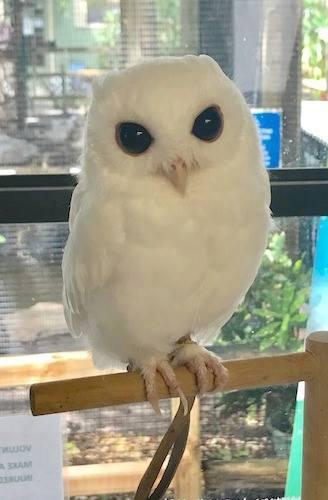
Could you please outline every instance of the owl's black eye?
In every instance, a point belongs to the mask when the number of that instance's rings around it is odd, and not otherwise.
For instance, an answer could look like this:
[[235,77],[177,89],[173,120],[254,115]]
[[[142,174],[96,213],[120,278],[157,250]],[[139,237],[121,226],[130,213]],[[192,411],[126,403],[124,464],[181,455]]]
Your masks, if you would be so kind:
[[137,155],[144,153],[150,146],[153,140],[151,135],[146,128],[141,125],[137,123],[131,122],[122,122],[117,126],[116,131],[116,139],[120,147],[126,152],[130,154]]
[[223,127],[223,116],[220,110],[217,106],[212,106],[207,108],[198,115],[195,120],[193,125],[192,132],[196,137],[203,141],[209,142],[213,141],[219,137],[222,131]]

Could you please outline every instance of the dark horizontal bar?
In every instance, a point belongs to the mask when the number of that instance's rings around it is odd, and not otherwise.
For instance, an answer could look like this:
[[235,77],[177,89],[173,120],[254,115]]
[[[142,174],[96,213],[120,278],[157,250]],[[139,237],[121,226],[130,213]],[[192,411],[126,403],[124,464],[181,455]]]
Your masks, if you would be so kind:
[[[19,175],[0,176],[0,223],[23,223],[62,222],[67,221],[71,195],[76,182],[75,176],[68,174]],[[270,178],[272,194],[271,209],[275,217],[304,216],[315,216],[328,215],[328,169],[324,168],[313,169],[305,168],[303,169],[283,169],[270,171]]]
[[[14,175],[6,175],[0,176],[0,190],[2,191],[6,189],[19,189],[40,188],[45,189],[50,188],[69,187],[73,187],[77,184],[77,179],[75,175],[69,174],[18,174]],[[1,173],[1,167],[0,169],[0,175]]]
[[318,168],[287,168],[275,169],[269,170],[270,179],[271,183],[292,182],[292,181],[302,183],[308,182],[327,181],[328,183],[328,168],[324,167]]
[[64,222],[68,220],[70,202],[73,190],[77,182],[76,176],[68,174],[62,174],[22,175],[18,174],[16,175],[0,176],[0,223],[31,223],[54,222]]
[[50,188],[52,187],[38,188],[30,188],[6,189],[0,188],[0,223],[32,223],[55,222],[62,222],[68,220],[69,208],[73,187],[68,185],[68,187]]
[[302,168],[298,169],[283,169],[270,171],[271,193],[272,196],[271,207],[272,212],[275,217],[306,216],[319,216],[328,215],[328,168]]

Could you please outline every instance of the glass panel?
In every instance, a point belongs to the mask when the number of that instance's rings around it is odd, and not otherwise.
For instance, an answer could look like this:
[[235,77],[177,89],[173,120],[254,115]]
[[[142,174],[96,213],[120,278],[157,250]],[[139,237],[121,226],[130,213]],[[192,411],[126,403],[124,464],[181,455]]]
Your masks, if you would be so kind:
[[[282,497],[285,486],[295,407],[296,386],[289,386],[235,392],[224,395],[208,395],[201,400],[201,461],[203,481],[203,498],[215,498],[235,500],[243,499],[250,500]],[[293,351],[301,348],[310,311],[309,303],[314,291],[310,289],[312,270],[314,264],[319,219],[307,217],[275,220],[276,224],[258,277],[247,295],[245,302],[225,327],[212,348],[225,358],[256,356]],[[0,310],[1,326],[0,351],[2,355],[26,354],[32,356],[37,353],[79,350],[84,349],[83,341],[69,337],[63,318],[61,306],[61,276],[60,265],[63,248],[67,235],[67,224],[0,225]],[[65,464],[70,465],[122,462],[138,463],[152,456],[160,439],[168,425],[170,417],[170,402],[162,402],[163,418],[159,419],[146,404],[140,404],[70,413],[65,416]],[[12,389],[1,388],[1,414],[28,413],[28,388],[20,386]],[[99,500],[107,497],[93,495],[82,499]]]
[[0,344],[0,349],[3,354],[18,354],[44,352],[79,348],[80,344],[73,341],[68,333],[63,314],[61,302],[62,285],[61,264],[63,249],[68,233],[68,224],[64,223],[57,224],[9,225],[0,225],[0,313],[2,334]]
[[228,75],[235,80],[252,108],[282,110],[282,148],[280,154],[282,167],[327,166],[327,160],[327,6],[326,0],[304,0],[304,10],[302,0],[201,0],[141,0],[137,2],[128,0],[31,0],[27,3],[16,0],[0,0],[0,48],[2,55],[0,65],[0,173],[7,174],[16,172],[49,173],[74,170],[78,166],[81,149],[81,135],[89,100],[92,79],[109,69],[124,67],[151,56],[207,53],[216,59]]
[[[222,356],[229,358],[245,353],[295,351],[301,347],[308,315],[311,274],[317,229],[317,218],[293,218],[275,220],[275,228],[270,238],[259,273],[244,302],[232,318],[225,326],[215,342]],[[6,340],[0,343],[0,348],[4,353],[49,352],[57,349],[56,344],[51,342],[53,338],[58,338],[61,350],[63,346],[81,348],[80,340],[69,341],[62,311],[61,300],[62,281],[61,274],[61,261],[68,232],[68,223],[45,223],[41,224],[22,224],[0,225],[0,315]],[[289,320],[286,324],[288,314]]]
[[[206,498],[210,499],[231,500],[279,500],[283,498],[286,485],[287,472],[294,420],[296,396],[297,390],[296,386],[265,388],[228,393],[222,396],[206,396],[203,400],[201,407],[201,438],[203,471],[206,488]],[[293,495],[293,500],[300,497]]]
[[315,247],[315,240],[317,232],[317,219],[308,217],[300,218],[293,217],[275,220],[275,228],[269,239],[269,244],[263,258],[262,264],[255,281],[247,294],[243,303],[231,319],[223,328],[221,333],[215,341],[222,356],[230,358],[259,353],[278,354],[282,352],[299,350],[302,346],[309,314],[309,307],[311,278]]

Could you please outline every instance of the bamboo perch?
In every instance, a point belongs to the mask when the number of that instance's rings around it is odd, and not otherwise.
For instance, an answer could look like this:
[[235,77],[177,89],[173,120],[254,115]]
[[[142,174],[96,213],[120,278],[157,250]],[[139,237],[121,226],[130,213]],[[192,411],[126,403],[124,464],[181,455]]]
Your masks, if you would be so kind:
[[[146,401],[146,395],[143,381],[140,375],[136,373],[117,373],[119,374],[103,375],[36,384],[31,386],[30,393],[31,410],[33,415],[40,415],[87,409]],[[229,371],[230,377],[224,391],[237,390],[258,387],[287,384],[311,380],[315,375],[316,366],[314,357],[308,352],[285,355],[235,360],[223,362],[225,366]],[[176,370],[177,375],[180,386],[187,396],[195,395],[197,391],[194,375],[182,367]],[[160,400],[178,395],[168,393],[168,390],[161,376],[157,374],[157,387]]]

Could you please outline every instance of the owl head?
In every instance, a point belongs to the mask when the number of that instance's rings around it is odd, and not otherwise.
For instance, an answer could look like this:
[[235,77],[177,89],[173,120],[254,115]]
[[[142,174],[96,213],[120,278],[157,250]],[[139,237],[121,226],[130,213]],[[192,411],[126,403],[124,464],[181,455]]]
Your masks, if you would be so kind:
[[207,55],[194,56],[190,55],[182,57],[166,57],[144,62],[123,70],[109,73],[95,82],[92,102],[89,110],[85,135],[84,168],[90,180],[105,185],[112,174],[139,179],[145,176],[159,176],[168,181],[171,187],[181,194],[185,192],[189,176],[199,169],[212,168],[236,168],[234,158],[242,153],[242,145],[247,139],[249,148],[258,152],[258,141],[252,117],[243,97],[235,85],[223,72],[218,64]]

